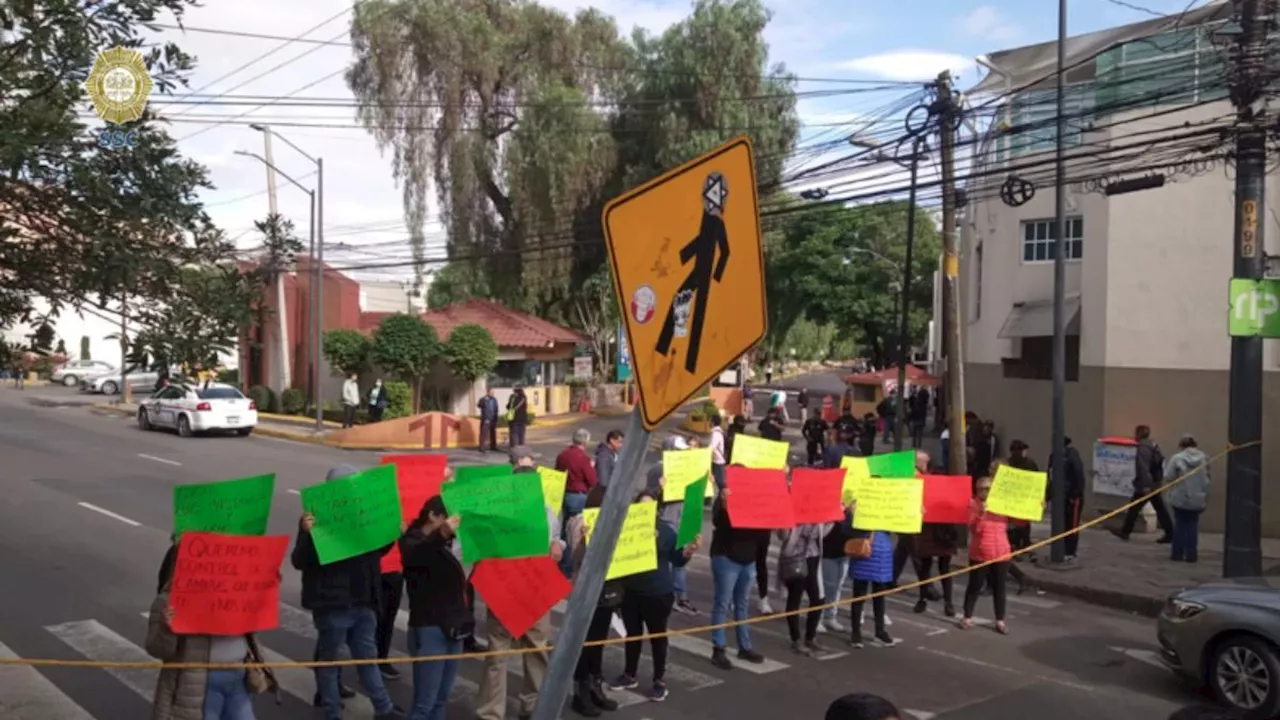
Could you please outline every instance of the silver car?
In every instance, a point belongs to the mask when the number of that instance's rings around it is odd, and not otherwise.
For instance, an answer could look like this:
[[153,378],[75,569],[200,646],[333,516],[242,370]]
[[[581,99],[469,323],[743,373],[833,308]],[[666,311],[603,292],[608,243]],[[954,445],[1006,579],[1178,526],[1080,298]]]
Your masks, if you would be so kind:
[[102,361],[88,360],[71,360],[54,368],[51,374],[51,382],[59,383],[71,388],[78,387],[84,380],[92,380],[103,375],[117,371],[115,366]]
[[[122,383],[121,374],[117,371],[88,380],[81,383],[81,391],[109,395],[114,395],[120,392]],[[155,389],[159,381],[159,373],[154,371],[130,371],[127,376],[131,391],[140,391],[149,394]]]
[[1280,716],[1280,578],[1265,577],[1218,581],[1179,591],[1169,597],[1158,619],[1157,636],[1163,661],[1174,671],[1199,686],[1207,685],[1219,702],[1242,713],[1245,720],[1269,720]]

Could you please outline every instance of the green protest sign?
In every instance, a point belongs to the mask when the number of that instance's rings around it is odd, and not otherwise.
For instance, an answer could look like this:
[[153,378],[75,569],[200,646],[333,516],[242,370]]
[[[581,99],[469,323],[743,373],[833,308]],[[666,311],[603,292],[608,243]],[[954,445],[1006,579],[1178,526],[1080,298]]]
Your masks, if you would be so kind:
[[442,489],[442,497],[449,513],[460,517],[458,533],[462,547],[464,564],[486,559],[512,559],[545,555],[549,552],[550,532],[540,476],[534,472],[516,475],[487,478],[485,482],[446,483]]
[[706,476],[686,487],[684,495],[684,504],[677,534],[677,547],[683,547],[691,543],[701,531],[703,522],[703,503],[708,481]]
[[303,489],[301,495],[303,509],[314,516],[315,522],[311,535],[321,564],[326,565],[375,550],[396,541],[400,537],[401,512],[395,465],[386,463],[356,474]]
[[454,482],[464,482],[489,478],[511,476],[514,466],[507,464],[502,465],[486,465],[456,466],[454,470]]
[[275,473],[239,479],[206,483],[174,486],[174,533],[179,536],[188,531],[247,536],[265,536],[274,491]]
[[866,457],[869,473],[872,477],[895,478],[912,478],[916,476],[915,461],[915,450],[905,450],[896,452],[874,455]]

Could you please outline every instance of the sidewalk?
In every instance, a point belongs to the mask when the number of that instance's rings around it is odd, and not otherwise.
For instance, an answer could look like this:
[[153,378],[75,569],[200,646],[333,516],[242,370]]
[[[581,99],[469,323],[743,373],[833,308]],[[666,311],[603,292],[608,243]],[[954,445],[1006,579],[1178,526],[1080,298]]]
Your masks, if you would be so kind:
[[[1157,616],[1169,594],[1190,586],[1222,579],[1223,535],[1215,533],[1202,533],[1200,538],[1199,561],[1195,563],[1172,562],[1169,545],[1157,544],[1158,533],[1134,534],[1127,543],[1100,526],[1082,531],[1080,538],[1079,561],[1059,567],[1048,566],[1049,548],[1037,549],[1036,554],[1043,562],[1021,562],[1017,565],[1043,590],[1111,608],[1152,617]],[[1276,571],[1280,565],[1280,539],[1263,538],[1262,544],[1264,573]],[[1050,536],[1048,523],[1033,525],[1033,538],[1038,541]]]

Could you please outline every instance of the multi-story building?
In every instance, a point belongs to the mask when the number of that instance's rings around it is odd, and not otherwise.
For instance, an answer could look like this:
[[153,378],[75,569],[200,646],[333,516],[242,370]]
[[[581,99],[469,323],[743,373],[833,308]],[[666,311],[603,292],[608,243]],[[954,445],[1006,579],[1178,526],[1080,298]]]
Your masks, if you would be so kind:
[[[1149,424],[1167,456],[1172,454],[1182,433],[1191,433],[1211,456],[1227,446],[1229,340],[1228,333],[1228,285],[1232,269],[1234,178],[1228,157],[1232,112],[1226,83],[1231,4],[1216,2],[1178,18],[1160,19],[1071,38],[1067,49],[1068,82],[1066,270],[1067,353],[1066,428],[1091,473],[1094,440],[1107,436],[1130,436],[1137,424]],[[1001,51],[979,60],[990,72],[969,101],[976,107],[996,97],[997,119],[976,144],[961,221],[964,358],[967,408],[996,422],[1005,440],[1024,439],[1039,462],[1047,462],[1050,447],[1054,208],[1055,80],[1056,42]],[[1280,491],[1280,342],[1265,341],[1264,493]],[[1212,466],[1214,483],[1203,527],[1218,531],[1223,528],[1226,466],[1224,459]],[[1269,180],[1260,231],[1280,235],[1280,182]],[[1280,503],[1263,504],[1264,526],[1271,535],[1280,534]],[[1092,493],[1086,505],[1094,510],[1118,506],[1123,498]],[[1156,187],[1118,194],[1120,180]]]

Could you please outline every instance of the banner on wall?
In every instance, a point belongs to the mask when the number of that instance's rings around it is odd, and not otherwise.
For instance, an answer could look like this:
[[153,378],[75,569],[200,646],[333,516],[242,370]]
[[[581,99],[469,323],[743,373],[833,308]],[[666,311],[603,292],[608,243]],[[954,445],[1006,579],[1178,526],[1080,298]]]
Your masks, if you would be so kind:
[[620,383],[628,381],[632,377],[631,358],[627,342],[626,334],[622,326],[620,325],[617,332],[618,362],[617,361],[616,381]]

